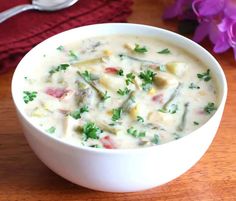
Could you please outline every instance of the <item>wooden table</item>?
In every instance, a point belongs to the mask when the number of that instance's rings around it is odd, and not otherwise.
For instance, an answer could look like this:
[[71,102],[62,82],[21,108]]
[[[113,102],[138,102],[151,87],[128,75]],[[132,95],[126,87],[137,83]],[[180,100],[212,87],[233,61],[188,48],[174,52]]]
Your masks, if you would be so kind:
[[[227,77],[229,90],[227,103],[221,125],[211,147],[201,160],[189,171],[177,179],[163,186],[142,192],[130,193],[123,194],[98,192],[77,186],[63,179],[55,174],[44,165],[34,154],[29,147],[24,137],[16,115],[11,97],[10,88],[11,79],[13,71],[0,76],[0,177],[0,201],[41,201],[81,200],[88,201],[92,200],[101,201],[121,201],[125,200],[130,201],[174,200],[193,201],[219,201],[217,200],[227,201],[236,200],[236,101],[236,65],[231,51],[224,54],[218,55],[214,55],[222,66]],[[172,22],[163,22],[160,16],[167,1],[161,0],[135,0],[133,8],[133,12],[128,22],[148,24],[176,31],[176,23]],[[208,42],[201,44],[211,52],[212,47]]]

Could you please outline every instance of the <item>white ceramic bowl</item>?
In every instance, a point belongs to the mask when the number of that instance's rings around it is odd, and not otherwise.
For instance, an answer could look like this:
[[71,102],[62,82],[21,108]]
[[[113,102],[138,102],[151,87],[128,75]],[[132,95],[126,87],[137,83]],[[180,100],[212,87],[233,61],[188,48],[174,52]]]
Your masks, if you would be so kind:
[[[73,29],[54,36],[46,40],[35,47],[24,57],[17,67],[12,80],[12,94],[16,109],[26,137],[31,147],[40,160],[54,172],[68,180],[79,185],[96,190],[114,192],[128,192],[144,190],[161,185],[174,179],[184,173],[194,165],[203,155],[211,144],[220,123],[226,99],[227,91],[227,85],[225,76],[219,64],[210,53],[200,46],[192,41],[184,37],[172,32],[154,27],[134,24],[124,24],[101,24],[82,27]],[[77,147],[50,136],[31,123],[30,119],[25,115],[22,97],[22,77],[27,70],[33,68],[33,64],[46,51],[55,49],[63,40],[63,44],[68,43],[75,40],[99,36],[110,35],[113,34],[129,34],[151,36],[155,36],[162,40],[167,41],[194,54],[197,58],[205,63],[211,70],[218,83],[219,93],[219,106],[217,110],[210,120],[197,130],[186,136],[178,140],[161,145],[137,149],[117,150],[97,149],[86,147]]]

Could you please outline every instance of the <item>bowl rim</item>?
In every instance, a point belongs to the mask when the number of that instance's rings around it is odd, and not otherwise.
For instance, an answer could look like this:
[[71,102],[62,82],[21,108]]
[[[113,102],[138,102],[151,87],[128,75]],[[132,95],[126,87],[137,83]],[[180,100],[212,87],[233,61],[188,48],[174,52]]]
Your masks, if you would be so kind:
[[[11,83],[11,92],[13,101],[15,106],[17,110],[20,114],[23,119],[33,128],[39,133],[50,140],[60,144],[77,150],[81,150],[91,152],[109,154],[114,154],[135,153],[140,152],[149,151],[170,146],[173,144],[181,143],[184,139],[191,138],[195,134],[197,134],[199,130],[203,129],[209,125],[213,120],[215,116],[220,115],[220,110],[223,110],[225,105],[228,90],[226,78],[221,66],[217,61],[207,50],[197,43],[181,35],[171,31],[161,28],[153,26],[141,24],[129,23],[104,23],[100,24],[96,24],[83,26],[71,29],[57,34],[50,37],[38,44],[29,51],[21,60],[17,66],[14,72]],[[222,91],[222,96],[218,97],[220,98],[219,105],[217,109],[213,115],[201,126],[195,130],[177,140],[173,140],[169,142],[152,146],[137,148],[108,149],[100,149],[72,144],[60,139],[60,138],[49,135],[45,131],[41,129],[36,125],[34,125],[30,119],[23,110],[23,109],[19,107],[16,101],[17,97],[14,92],[17,85],[16,82],[18,71],[20,71],[21,65],[24,60],[27,59],[30,52],[39,46],[54,38],[65,34],[72,31],[78,31],[78,32],[82,29],[99,27],[100,26],[112,26],[113,28],[124,27],[128,28],[131,27],[136,27],[142,29],[151,29],[157,32],[164,32],[169,35],[176,37],[190,44],[204,53],[211,61],[214,65],[215,68],[218,68],[221,77],[223,81],[221,84],[223,84]],[[134,33],[129,35],[135,35]],[[110,35],[115,35],[114,33]],[[136,35],[141,35],[140,33]]]

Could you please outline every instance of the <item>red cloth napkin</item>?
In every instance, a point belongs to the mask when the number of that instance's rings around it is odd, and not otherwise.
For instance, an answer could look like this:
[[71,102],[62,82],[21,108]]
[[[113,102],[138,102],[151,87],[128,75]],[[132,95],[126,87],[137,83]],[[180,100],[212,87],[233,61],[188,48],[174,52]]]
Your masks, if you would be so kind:
[[[33,47],[45,39],[60,32],[76,27],[85,25],[109,22],[125,22],[131,11],[132,0],[79,0],[79,2],[69,8],[60,11],[52,12],[27,11],[23,13],[19,14],[0,24],[0,73],[5,72],[11,68],[15,68],[22,57]],[[0,12],[17,5],[29,3],[31,2],[27,0],[8,1],[10,0],[1,0],[0,8]]]

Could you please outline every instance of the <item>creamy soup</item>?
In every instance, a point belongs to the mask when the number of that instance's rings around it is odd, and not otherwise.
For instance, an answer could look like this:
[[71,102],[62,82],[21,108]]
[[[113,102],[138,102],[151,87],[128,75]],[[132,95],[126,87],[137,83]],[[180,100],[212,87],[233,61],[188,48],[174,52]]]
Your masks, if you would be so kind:
[[72,144],[97,148],[115,149],[144,147],[162,144],[183,137],[203,125],[214,113],[217,108],[217,89],[214,77],[208,67],[182,49],[161,41],[156,38],[124,35],[116,35],[112,36],[92,38],[75,42],[71,44],[58,44],[58,47],[50,50],[40,57],[40,61],[32,67],[32,71],[24,75],[25,84],[22,93],[22,99],[25,104],[25,111],[30,118],[32,122],[50,135]]

